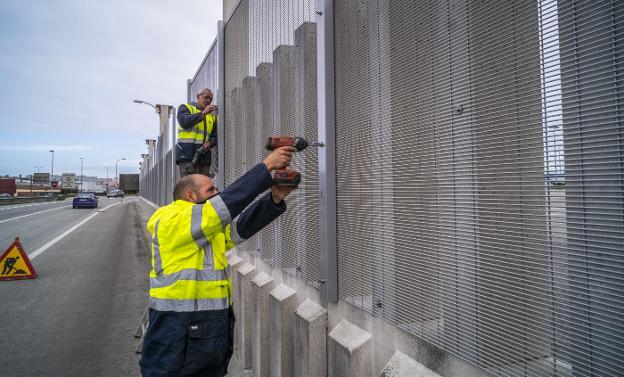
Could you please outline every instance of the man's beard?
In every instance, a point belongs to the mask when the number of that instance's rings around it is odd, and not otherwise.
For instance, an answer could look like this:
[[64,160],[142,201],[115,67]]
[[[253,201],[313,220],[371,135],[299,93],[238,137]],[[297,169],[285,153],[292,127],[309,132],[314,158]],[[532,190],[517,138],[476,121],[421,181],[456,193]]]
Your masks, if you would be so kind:
[[196,192],[195,191],[196,198],[197,196],[197,202],[196,200],[195,204],[205,204],[209,198],[206,198],[202,200],[200,198],[202,197]]

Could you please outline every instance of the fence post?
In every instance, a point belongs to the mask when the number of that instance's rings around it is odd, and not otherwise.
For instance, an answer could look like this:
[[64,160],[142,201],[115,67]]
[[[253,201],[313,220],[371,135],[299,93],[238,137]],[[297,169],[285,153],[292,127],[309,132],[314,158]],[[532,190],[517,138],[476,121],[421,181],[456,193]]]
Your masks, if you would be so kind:
[[335,151],[334,77],[333,6],[333,0],[320,0],[316,2],[317,24],[317,77],[318,99],[318,133],[319,141],[325,144],[319,150],[318,156],[319,166],[319,206],[320,274],[321,300],[325,303],[337,301],[337,261],[336,238],[336,184]]

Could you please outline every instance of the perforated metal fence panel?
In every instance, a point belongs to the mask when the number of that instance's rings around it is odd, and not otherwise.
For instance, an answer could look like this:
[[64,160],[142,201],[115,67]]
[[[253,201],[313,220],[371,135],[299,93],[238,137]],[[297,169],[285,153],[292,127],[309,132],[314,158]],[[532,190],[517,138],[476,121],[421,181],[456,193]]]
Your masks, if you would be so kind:
[[215,41],[204,58],[190,84],[190,96],[189,100],[194,101],[196,100],[196,96],[199,91],[205,88],[211,89],[215,95],[213,102],[215,102],[217,98],[216,94],[219,90],[218,73],[218,49]]
[[499,376],[624,376],[622,353],[624,346],[624,167],[623,108],[624,1],[385,1],[335,1],[335,59],[338,282],[339,297]]
[[[225,25],[225,166],[225,182],[227,186],[264,158],[269,153],[264,149],[269,136],[301,136],[313,141],[317,138],[316,115],[316,28],[313,22],[314,16],[313,1],[262,1],[246,0],[240,2]],[[318,212],[318,152],[312,147],[296,156],[291,167],[301,172],[303,180],[297,191],[288,198],[288,212],[241,246],[244,250],[260,256],[269,263],[317,286],[319,277]]]
[[[218,105],[219,82],[218,71],[219,73],[218,58],[219,60],[217,41],[215,40],[200,65],[195,75],[191,81],[189,87],[189,96],[188,101],[197,101],[197,93],[206,88],[212,90],[213,94],[213,104]],[[211,151],[211,167],[210,172],[213,176],[217,174],[219,163],[217,149],[213,148]]]

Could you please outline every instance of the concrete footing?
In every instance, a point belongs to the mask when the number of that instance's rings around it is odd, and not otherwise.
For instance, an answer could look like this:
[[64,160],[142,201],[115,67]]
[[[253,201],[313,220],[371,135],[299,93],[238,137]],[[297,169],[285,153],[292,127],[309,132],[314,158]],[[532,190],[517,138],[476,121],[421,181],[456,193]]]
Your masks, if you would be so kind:
[[380,377],[440,377],[440,375],[428,369],[408,356],[398,351],[395,352],[395,353],[386,365],[379,376]]
[[293,335],[294,323],[294,314],[296,307],[296,291],[290,287],[280,283],[270,294],[270,306],[271,324],[270,347],[273,354],[270,359],[270,375],[273,377],[285,377],[294,376],[294,339]]
[[373,371],[372,335],[344,319],[343,318],[329,334],[329,344],[328,348],[329,362],[330,367],[328,371],[328,377],[373,377]]
[[253,311],[254,316],[252,326],[252,369],[254,377],[269,377],[269,364],[271,351],[270,342],[270,306],[269,302],[270,298],[270,292],[275,288],[274,279],[269,275],[265,273],[259,273],[252,281]]
[[327,310],[312,300],[307,299],[296,310],[294,319],[295,365],[295,377],[322,377],[327,375],[326,341],[327,331]]
[[[236,273],[238,269],[242,264],[242,258],[235,254],[236,248],[229,251],[227,256],[228,260],[228,273],[232,281],[232,289],[233,293],[237,286],[239,285],[237,281],[238,277]],[[232,301],[233,308],[236,319],[239,315],[238,311],[240,296],[237,294],[233,294]],[[233,347],[236,353],[238,351],[238,340],[235,335],[233,342]],[[236,332],[239,331],[237,325],[236,327]]]
[[232,251],[233,252],[229,252],[228,257],[227,255],[228,261],[229,275],[233,277],[234,271],[238,268],[238,264],[242,262],[242,258],[241,258]]
[[239,324],[237,328],[236,337],[238,341],[238,351],[239,359],[244,368],[252,368],[251,348],[252,340],[252,319],[253,315],[252,288],[251,280],[255,275],[256,266],[246,263],[237,270],[237,284],[234,289],[238,298],[238,316],[236,319]]
[[327,307],[320,305],[320,294],[317,289],[250,254],[235,248],[228,257],[233,285],[235,311],[237,315],[235,343],[236,356],[247,369],[252,368],[254,377],[281,376],[313,377],[318,376],[363,377],[372,376],[397,377],[408,376],[431,377],[480,377],[489,376],[488,372],[441,350],[388,323],[345,302],[329,303]]

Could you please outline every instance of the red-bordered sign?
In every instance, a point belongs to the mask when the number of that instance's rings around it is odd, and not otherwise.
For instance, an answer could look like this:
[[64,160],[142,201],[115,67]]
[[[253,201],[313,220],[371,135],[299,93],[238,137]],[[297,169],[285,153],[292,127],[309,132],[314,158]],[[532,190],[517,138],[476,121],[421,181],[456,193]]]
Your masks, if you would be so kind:
[[0,257],[0,280],[10,280],[29,279],[33,279],[37,277],[37,274],[21,245],[17,236],[14,241]]

